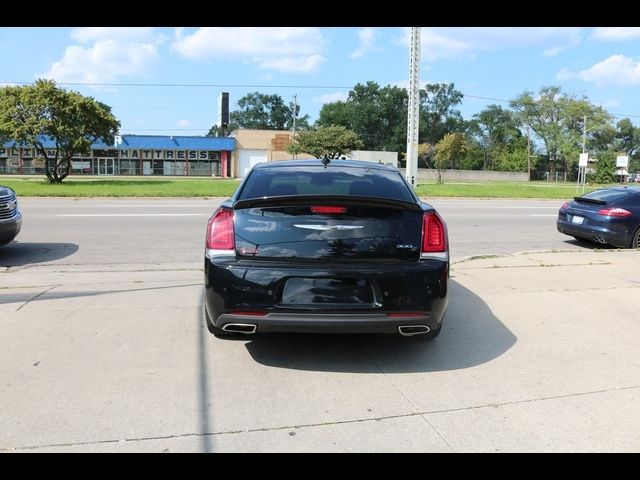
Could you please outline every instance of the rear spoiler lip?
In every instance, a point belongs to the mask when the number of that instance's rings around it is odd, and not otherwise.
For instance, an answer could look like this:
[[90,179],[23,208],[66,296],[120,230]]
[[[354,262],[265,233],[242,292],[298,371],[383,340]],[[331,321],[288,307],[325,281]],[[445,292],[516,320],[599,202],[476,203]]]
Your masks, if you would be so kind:
[[386,198],[343,195],[289,195],[287,196],[280,196],[262,197],[238,200],[234,203],[232,208],[236,210],[253,207],[267,206],[296,205],[333,205],[340,203],[347,205],[353,205],[364,206],[369,205],[386,206],[419,211],[423,210],[418,203]]
[[607,202],[603,200],[587,198],[583,197],[574,197],[574,201],[581,202],[590,203],[598,205],[605,205]]

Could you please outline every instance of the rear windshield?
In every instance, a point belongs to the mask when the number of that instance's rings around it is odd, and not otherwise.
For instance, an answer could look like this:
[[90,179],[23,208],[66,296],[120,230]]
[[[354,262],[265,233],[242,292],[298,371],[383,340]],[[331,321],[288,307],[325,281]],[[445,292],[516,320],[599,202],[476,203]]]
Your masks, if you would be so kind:
[[377,168],[360,168],[336,166],[330,166],[326,168],[322,166],[285,167],[257,169],[253,170],[239,195],[239,200],[268,196],[299,195],[350,195],[386,198],[408,202],[415,201],[399,172],[382,170]]
[[595,190],[586,194],[579,198],[583,198],[604,201],[608,203],[617,202],[621,200],[625,199],[635,192],[627,190],[607,189],[601,189],[599,190]]

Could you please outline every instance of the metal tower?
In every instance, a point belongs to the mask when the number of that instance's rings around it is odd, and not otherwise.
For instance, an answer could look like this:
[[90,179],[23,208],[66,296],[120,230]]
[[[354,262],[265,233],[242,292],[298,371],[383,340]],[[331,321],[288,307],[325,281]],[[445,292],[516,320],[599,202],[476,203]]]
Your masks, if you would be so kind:
[[419,108],[420,104],[419,89],[420,38],[420,27],[411,27],[410,46],[410,59],[409,88],[408,93],[409,97],[408,110],[407,146],[406,165],[405,175],[408,182],[414,187],[417,185],[417,168],[418,146],[419,120]]

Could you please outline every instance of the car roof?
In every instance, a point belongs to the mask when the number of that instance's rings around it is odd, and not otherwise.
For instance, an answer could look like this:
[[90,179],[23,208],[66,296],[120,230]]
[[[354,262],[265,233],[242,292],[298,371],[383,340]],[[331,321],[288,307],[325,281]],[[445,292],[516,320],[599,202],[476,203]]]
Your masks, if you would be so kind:
[[[290,159],[286,160],[282,160],[259,163],[255,165],[254,169],[269,169],[287,167],[299,167],[324,166],[323,159]],[[352,168],[358,168],[377,169],[391,171],[397,171],[397,168],[393,166],[369,161],[335,159],[331,159],[327,166],[329,169],[332,166],[338,166]]]

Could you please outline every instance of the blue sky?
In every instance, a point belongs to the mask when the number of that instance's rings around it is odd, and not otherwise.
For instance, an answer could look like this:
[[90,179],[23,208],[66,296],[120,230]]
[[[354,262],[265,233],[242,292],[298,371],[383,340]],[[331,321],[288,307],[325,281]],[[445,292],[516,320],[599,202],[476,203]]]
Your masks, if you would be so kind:
[[[146,134],[203,135],[216,122],[218,94],[223,91],[230,92],[231,110],[237,108],[236,101],[248,92],[277,93],[289,102],[296,93],[302,114],[309,114],[314,121],[323,103],[345,98],[350,88],[357,83],[372,80],[383,86],[389,84],[406,86],[409,67],[408,28],[390,27],[302,27],[207,27],[203,28],[109,27],[67,28],[18,27],[0,29],[0,85],[33,81],[40,77],[53,78],[64,86],[91,96],[112,106],[122,125],[121,133]],[[630,115],[636,125],[640,124],[640,27],[423,27],[421,33],[422,47],[421,82],[451,82],[466,95],[460,110],[467,119],[491,103],[508,104],[474,97],[512,99],[524,90],[537,92],[542,85],[560,85],[566,92],[587,97],[613,114]],[[63,85],[69,82],[120,84],[116,86],[84,85]],[[126,86],[127,84],[176,84],[182,86]],[[230,86],[192,86],[225,84]]]

